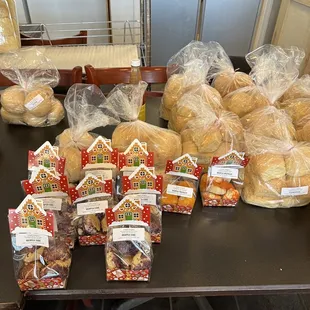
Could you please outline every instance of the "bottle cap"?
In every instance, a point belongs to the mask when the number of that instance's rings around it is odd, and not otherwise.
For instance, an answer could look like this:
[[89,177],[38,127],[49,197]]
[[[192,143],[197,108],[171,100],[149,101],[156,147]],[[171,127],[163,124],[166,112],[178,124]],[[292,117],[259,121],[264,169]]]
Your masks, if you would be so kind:
[[136,67],[138,67],[142,64],[141,63],[140,59],[135,59],[131,61],[131,66]]

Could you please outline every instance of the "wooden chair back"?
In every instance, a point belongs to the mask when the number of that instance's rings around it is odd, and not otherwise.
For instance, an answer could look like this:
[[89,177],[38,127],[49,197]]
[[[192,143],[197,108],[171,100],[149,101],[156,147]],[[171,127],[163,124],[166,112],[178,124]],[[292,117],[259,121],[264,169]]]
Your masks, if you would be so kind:
[[[89,64],[85,66],[86,79],[86,83],[90,84],[94,84],[99,87],[102,85],[107,85],[123,83],[129,83],[130,77],[131,68],[95,68]],[[163,84],[167,82],[166,67],[141,67],[141,72],[142,80],[150,84]],[[161,97],[164,93],[161,91],[147,91],[145,96],[154,97]]]

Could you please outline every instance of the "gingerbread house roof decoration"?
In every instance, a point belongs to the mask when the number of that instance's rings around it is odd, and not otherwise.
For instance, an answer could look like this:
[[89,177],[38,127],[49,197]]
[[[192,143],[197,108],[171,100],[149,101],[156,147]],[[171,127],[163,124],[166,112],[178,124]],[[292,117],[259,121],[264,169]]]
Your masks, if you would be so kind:
[[110,225],[114,222],[133,221],[142,221],[150,225],[150,206],[142,206],[137,202],[129,197],[124,197],[114,208],[110,208],[106,209],[107,224]]
[[36,167],[41,166],[43,166],[49,169],[54,169],[60,174],[64,174],[65,164],[65,158],[59,157],[58,154],[58,148],[52,146],[49,141],[47,141],[35,151],[29,151],[28,154],[28,170],[32,170]]
[[211,166],[216,165],[223,165],[227,166],[228,165],[233,166],[244,167],[248,164],[249,160],[249,157],[245,156],[245,154],[241,152],[241,153],[238,152],[234,150],[220,157],[213,157],[212,159]]
[[180,157],[179,157],[174,160],[168,160],[166,166],[166,174],[168,174],[180,176],[184,176],[195,179],[198,179],[202,171],[202,167],[198,165],[197,164],[197,158],[192,158],[189,154],[185,154]]
[[75,188],[70,188],[70,195],[73,202],[85,199],[90,197],[88,196],[101,195],[112,195],[112,180],[104,180],[106,181],[101,180],[94,175],[90,173],[89,172],[80,182]]
[[118,149],[111,148],[111,140],[103,138],[102,136],[98,136],[88,149],[82,150],[82,167],[87,169],[93,167],[93,165],[99,165],[103,167],[107,167],[114,168],[118,165]]
[[39,201],[35,200],[31,195],[27,195],[21,203],[16,209],[9,209],[9,221],[10,233],[14,232],[16,228],[36,228],[46,230],[52,235],[54,234],[54,217],[53,212],[45,211]]
[[158,193],[162,193],[163,180],[162,176],[153,174],[145,165],[141,165],[129,176],[122,176],[122,193],[128,193],[132,191],[138,191]]
[[41,194],[56,193],[54,192],[60,193],[64,193],[68,194],[68,187],[69,189],[67,177],[63,175],[58,176],[52,172],[48,169],[42,166],[39,166],[34,170],[30,179],[28,180],[23,180],[21,183],[24,190],[26,194]]
[[125,151],[125,152],[119,154],[119,168],[124,170],[124,168],[131,167],[137,167],[143,164],[147,166],[148,167],[153,167],[154,165],[154,153],[152,152],[148,152],[147,149],[147,143],[143,142],[141,142],[137,139],[134,139],[132,142]]

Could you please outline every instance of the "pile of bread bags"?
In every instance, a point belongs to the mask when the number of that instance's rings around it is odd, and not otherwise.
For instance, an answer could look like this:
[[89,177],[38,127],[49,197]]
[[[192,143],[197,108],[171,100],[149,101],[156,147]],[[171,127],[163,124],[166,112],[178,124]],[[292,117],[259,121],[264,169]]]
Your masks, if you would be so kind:
[[222,156],[232,151],[244,152],[251,157],[245,172],[242,197],[245,202],[264,207],[289,207],[307,205],[310,201],[310,144],[305,141],[310,141],[310,76],[304,76],[298,79],[298,68],[304,57],[304,52],[295,47],[285,49],[271,45],[265,45],[246,55],[246,59],[251,69],[250,75],[235,71],[229,58],[222,47],[216,42],[205,43],[192,41],[169,60],[167,67],[168,81],[165,88],[161,109],[161,117],[169,121],[169,128],[180,133],[182,138],[182,154],[188,153],[198,158],[198,162],[207,168],[213,156]]

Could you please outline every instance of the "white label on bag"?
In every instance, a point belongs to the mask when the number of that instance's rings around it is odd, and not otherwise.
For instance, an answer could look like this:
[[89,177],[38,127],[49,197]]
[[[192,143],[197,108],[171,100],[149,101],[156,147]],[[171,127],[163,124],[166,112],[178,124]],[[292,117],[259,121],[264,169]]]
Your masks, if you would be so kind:
[[26,104],[25,105],[26,108],[31,111],[32,110],[34,109],[41,104],[44,100],[44,98],[39,94],[36,96],[30,101]]
[[128,195],[128,197],[132,198],[134,200],[138,200],[140,205],[156,205],[156,194],[135,194],[133,195]]
[[23,247],[32,246],[38,246],[49,247],[49,240],[47,235],[45,234],[40,234],[39,232],[35,233],[36,232],[32,232],[22,231],[24,232],[20,232],[16,233],[16,245],[19,246]]
[[192,198],[193,194],[193,188],[186,187],[169,184],[168,183],[167,190],[167,194],[189,198]]
[[238,175],[239,171],[237,168],[232,168],[220,166],[212,166],[211,169],[211,176],[216,177],[226,178],[231,179],[238,179]]
[[102,180],[107,180],[112,179],[112,170],[88,170],[90,171],[86,171],[86,175],[91,174],[95,175],[97,177]]
[[95,201],[91,202],[79,203],[77,205],[77,215],[84,215],[100,213],[104,213],[106,208],[108,208],[108,201]]
[[300,187],[282,188],[281,191],[281,195],[284,196],[293,196],[306,195],[308,194],[309,186],[302,186]]
[[113,241],[144,241],[145,239],[145,229],[143,228],[114,228],[113,231]]
[[43,202],[43,206],[44,210],[48,210],[61,211],[62,201],[62,199],[60,198],[41,198],[41,199]]

